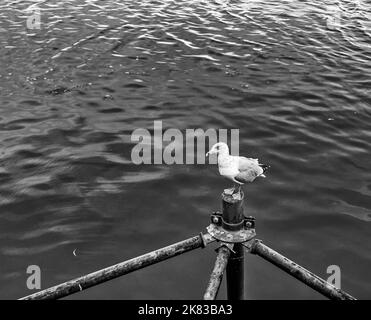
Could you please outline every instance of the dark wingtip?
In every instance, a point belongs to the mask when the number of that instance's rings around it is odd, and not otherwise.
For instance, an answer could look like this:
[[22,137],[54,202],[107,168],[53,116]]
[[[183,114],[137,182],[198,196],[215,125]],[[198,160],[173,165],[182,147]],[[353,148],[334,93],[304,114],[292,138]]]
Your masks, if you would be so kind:
[[269,168],[271,167],[268,165],[262,164],[258,165],[263,169],[263,173],[265,173],[268,169]]

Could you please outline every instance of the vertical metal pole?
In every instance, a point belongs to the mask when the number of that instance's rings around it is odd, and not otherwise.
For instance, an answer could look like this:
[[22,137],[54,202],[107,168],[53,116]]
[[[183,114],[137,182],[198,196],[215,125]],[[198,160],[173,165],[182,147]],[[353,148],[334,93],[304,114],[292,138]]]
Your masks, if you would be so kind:
[[232,252],[229,258],[227,267],[226,271],[227,275],[227,292],[228,300],[244,300],[244,247],[239,243],[235,244],[233,250],[235,253]]
[[[233,249],[233,251],[229,258],[226,272],[227,274],[227,292],[228,300],[244,300],[244,247],[239,243],[235,243]],[[241,190],[239,200],[223,193],[222,198],[223,209],[222,218],[223,228],[232,231],[242,230],[244,222],[243,205],[244,194]]]

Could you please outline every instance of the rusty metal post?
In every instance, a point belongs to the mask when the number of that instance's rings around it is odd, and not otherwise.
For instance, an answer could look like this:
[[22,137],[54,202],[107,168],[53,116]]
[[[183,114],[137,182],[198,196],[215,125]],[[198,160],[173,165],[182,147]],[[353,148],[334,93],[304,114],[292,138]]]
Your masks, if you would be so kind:
[[217,249],[217,256],[213,270],[211,274],[209,282],[206,290],[204,296],[204,300],[215,300],[217,296],[223,277],[224,272],[227,266],[233,244],[229,244],[227,245],[223,245]]
[[318,292],[331,299],[336,300],[356,300],[353,296],[334,286],[292,261],[277,252],[265,245],[259,240],[253,240],[252,244],[250,248],[250,252],[258,255],[292,276],[299,280]]
[[[244,300],[244,246],[240,243],[235,243],[231,254],[228,261],[227,270],[227,294],[228,300]],[[236,199],[231,196],[224,193],[222,195],[222,203],[223,207],[222,216],[222,225],[225,230],[230,231],[234,231],[243,230],[244,226],[243,201],[244,195],[242,191],[239,193],[240,197]]]
[[96,285],[113,279],[148,266],[165,260],[195,249],[203,247],[216,240],[208,234],[201,234],[199,235],[179,242],[126,261],[117,264],[83,276],[38,292],[20,299],[18,300],[31,300],[54,299],[58,299],[86,289]]

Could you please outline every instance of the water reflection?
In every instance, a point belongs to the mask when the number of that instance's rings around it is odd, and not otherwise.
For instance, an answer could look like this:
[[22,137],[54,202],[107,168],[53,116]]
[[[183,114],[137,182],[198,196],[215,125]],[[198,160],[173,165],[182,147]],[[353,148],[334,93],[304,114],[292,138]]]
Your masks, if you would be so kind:
[[[258,234],[265,242],[323,277],[329,264],[336,264],[342,267],[343,288],[359,298],[370,296],[367,266],[371,265],[369,238],[371,176],[369,172],[370,110],[370,14],[366,1],[245,1],[110,1],[32,1],[3,1],[0,16],[0,157],[0,253],[2,263],[0,267],[0,298],[16,298],[29,293],[23,284],[27,265],[39,264],[43,271],[43,286],[48,286],[199,233],[208,222],[209,212],[219,208],[219,193],[226,186],[212,166],[136,166],[131,161],[131,132],[138,128],[153,128],[153,120],[162,120],[167,128],[240,128],[240,152],[249,156],[261,158],[272,166],[267,180],[246,187],[248,213],[257,217]],[[193,253],[163,265],[156,266],[99,289],[92,289],[75,296],[79,298],[170,298],[198,298],[205,286],[214,254],[211,250]],[[320,298],[316,294],[252,257],[247,268],[257,276],[247,278],[250,298]],[[40,29],[27,29],[26,20],[36,7],[40,8]],[[181,292],[174,279],[184,279]]]

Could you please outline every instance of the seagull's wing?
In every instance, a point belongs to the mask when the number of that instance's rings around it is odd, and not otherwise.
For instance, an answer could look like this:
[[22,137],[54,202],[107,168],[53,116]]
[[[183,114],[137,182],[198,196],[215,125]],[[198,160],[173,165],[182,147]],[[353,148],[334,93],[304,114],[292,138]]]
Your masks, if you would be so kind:
[[241,183],[254,182],[255,178],[263,174],[264,170],[263,169],[260,165],[257,159],[248,158],[244,157],[239,157],[238,167],[239,173],[235,176],[235,180]]

